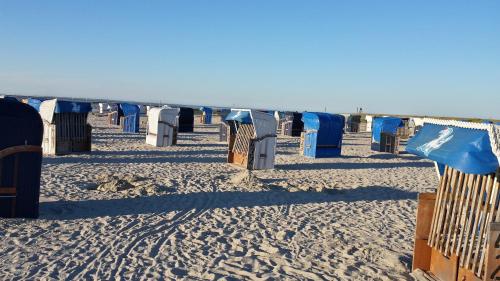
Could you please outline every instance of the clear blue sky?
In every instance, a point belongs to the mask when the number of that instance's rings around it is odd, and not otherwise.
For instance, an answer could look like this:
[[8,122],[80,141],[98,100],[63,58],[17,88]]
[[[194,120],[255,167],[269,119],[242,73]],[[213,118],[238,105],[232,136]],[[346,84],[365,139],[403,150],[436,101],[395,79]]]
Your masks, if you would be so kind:
[[323,111],[325,106],[329,112],[352,112],[359,106],[370,112],[463,116],[468,117],[500,118],[498,107],[500,95],[500,1],[291,1],[253,1],[200,1],[48,1],[0,0],[0,92],[18,94],[123,99],[142,101],[258,107]]

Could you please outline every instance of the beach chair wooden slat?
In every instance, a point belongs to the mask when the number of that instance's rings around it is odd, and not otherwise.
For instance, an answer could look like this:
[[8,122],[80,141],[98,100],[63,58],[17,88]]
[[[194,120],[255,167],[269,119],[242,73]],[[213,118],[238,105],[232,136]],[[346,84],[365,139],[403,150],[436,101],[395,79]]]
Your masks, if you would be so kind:
[[458,176],[458,171],[451,169],[451,179],[449,182],[445,182],[444,189],[444,195],[442,205],[438,219],[439,225],[438,223],[437,234],[436,249],[441,250],[444,242],[443,239],[443,230],[446,229],[447,221],[447,215],[449,211],[449,202],[453,192],[452,188]]
[[492,222],[488,227],[487,238],[489,242],[487,246],[487,252],[485,264],[485,274],[484,279],[489,281],[498,280],[500,275],[500,222]]
[[495,206],[497,206],[499,202],[498,195],[499,183],[498,179],[499,177],[499,173],[498,171],[493,181],[493,185],[490,197],[489,198],[486,203],[487,207],[487,216],[486,221],[489,225],[484,225],[485,233],[484,243],[482,243],[482,249],[480,258],[477,270],[477,275],[480,276],[482,275],[482,270],[484,269],[484,265],[486,257],[486,252],[489,245],[492,241],[487,239],[489,229],[488,228],[490,223],[495,221],[495,217],[494,219],[495,213]]
[[458,193],[458,189],[460,181],[463,177],[463,173],[456,170],[456,176],[452,181],[449,187],[449,197],[448,201],[446,205],[446,211],[444,215],[444,225],[442,231],[440,235],[442,240],[439,250],[446,256],[450,256],[446,252],[446,248],[449,242],[448,238],[449,236],[450,227],[452,223],[452,217],[455,199],[456,199],[456,194]]
[[459,171],[459,178],[457,182],[455,188],[454,186],[455,193],[454,197],[451,202],[451,213],[449,214],[450,220],[449,226],[447,232],[444,254],[446,256],[450,256],[450,248],[453,243],[452,239],[454,234],[456,233],[457,225],[456,223],[457,213],[459,209],[460,198],[465,190],[464,180],[466,182],[467,175]]
[[463,237],[463,242],[461,252],[459,256],[460,258],[460,266],[463,267],[465,263],[466,258],[469,248],[469,242],[473,234],[472,230],[475,213],[477,206],[478,195],[485,179],[486,176],[478,175],[472,191],[472,198],[470,202],[470,207],[466,215],[466,219],[465,230]]
[[472,270],[476,272],[480,277],[481,273],[481,270],[479,265],[481,258],[483,248],[483,244],[485,241],[486,230],[489,223],[488,221],[490,217],[489,215],[490,201],[490,197],[492,194],[492,189],[494,185],[494,176],[488,176],[488,181],[487,188],[485,192],[482,197],[481,203],[482,203],[480,212],[481,212],[480,220],[479,225],[479,229],[477,237],[476,249],[474,253],[474,258],[472,264]]
[[446,190],[444,187],[447,181],[450,174],[450,168],[446,165],[445,170],[445,171],[442,177],[441,178],[440,185],[437,191],[437,196],[434,209],[434,213],[431,225],[431,231],[429,237],[430,237],[429,242],[429,246],[433,247],[436,245],[437,235],[437,230],[439,222],[438,218],[442,208],[444,193]]
[[461,199],[465,200],[461,202],[462,207],[461,208],[459,222],[459,230],[457,231],[457,235],[454,239],[454,244],[452,247],[452,253],[460,256],[463,248],[462,246],[463,238],[466,232],[466,224],[469,211],[470,205],[472,199],[471,197],[473,193],[477,190],[477,186],[480,181],[480,175],[469,175],[469,180],[465,189],[466,195]]
[[478,231],[477,230],[481,212],[480,210],[482,205],[484,191],[485,191],[489,180],[486,174],[483,178],[480,193],[479,191],[477,201],[474,208],[475,214],[473,220],[472,227],[471,231],[472,231],[470,239],[468,242],[468,251],[465,259],[464,266],[467,269],[471,270],[471,261],[473,257],[475,246],[477,242],[477,235]]
[[458,206],[456,222],[456,227],[454,230],[453,236],[451,238],[451,243],[450,254],[457,254],[456,246],[458,242],[460,234],[463,230],[464,212],[466,205],[465,199],[466,201],[467,196],[470,192],[475,176],[472,174],[466,174],[466,176],[460,197],[458,203],[457,201]]

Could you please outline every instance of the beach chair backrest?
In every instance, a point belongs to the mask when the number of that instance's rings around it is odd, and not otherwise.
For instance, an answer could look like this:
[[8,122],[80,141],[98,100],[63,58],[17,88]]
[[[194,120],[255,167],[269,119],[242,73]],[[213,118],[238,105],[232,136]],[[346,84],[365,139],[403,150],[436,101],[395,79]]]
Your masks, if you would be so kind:
[[437,193],[428,240],[428,245],[445,257],[450,258],[457,258],[458,266],[480,278],[484,277],[485,269],[486,255],[489,244],[487,237],[490,224],[496,222],[500,222],[500,214],[499,203],[500,199],[499,188],[499,176],[500,170],[493,174],[480,175],[463,173],[446,165]]

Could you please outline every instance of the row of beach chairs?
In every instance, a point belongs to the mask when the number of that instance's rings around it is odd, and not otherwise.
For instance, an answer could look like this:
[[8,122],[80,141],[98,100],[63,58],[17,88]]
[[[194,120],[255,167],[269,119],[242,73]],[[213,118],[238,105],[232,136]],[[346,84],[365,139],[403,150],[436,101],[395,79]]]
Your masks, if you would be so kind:
[[[435,161],[440,180],[434,192],[420,193],[418,197],[414,251],[412,263],[415,278],[421,280],[457,281],[462,280],[500,280],[500,193],[499,189],[500,169],[500,125],[484,124],[442,120],[426,119],[424,125],[406,145],[407,152]],[[65,127],[62,123],[67,120],[87,126],[85,122],[89,109],[86,105],[53,101],[40,104],[40,114],[34,107],[18,102],[0,99],[0,130],[4,133],[0,145],[0,216],[38,218],[38,208],[42,154],[45,141],[44,130],[51,131],[57,141],[72,134],[79,135],[79,140],[71,144],[65,143],[62,151],[80,150],[88,135],[86,130]],[[250,169],[264,169],[273,167],[277,127],[276,119],[268,113],[245,109],[234,109],[225,117],[228,145],[228,162]],[[341,116],[318,113],[303,113],[301,119],[304,127],[301,133],[303,154],[312,157],[328,157],[340,154],[344,120]],[[180,109],[170,108],[151,108],[148,114],[149,119],[146,143],[157,146],[175,145]],[[382,121],[373,120],[373,130],[380,133],[380,139],[372,136],[372,142],[383,142],[383,133],[397,135],[401,120],[387,119]],[[66,116],[70,113],[81,114],[81,118]]]

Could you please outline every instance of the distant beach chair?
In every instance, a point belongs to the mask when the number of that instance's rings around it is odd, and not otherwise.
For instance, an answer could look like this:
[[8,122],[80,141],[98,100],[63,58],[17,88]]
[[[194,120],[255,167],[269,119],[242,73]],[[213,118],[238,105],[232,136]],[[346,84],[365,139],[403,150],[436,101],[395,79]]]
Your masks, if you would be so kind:
[[139,133],[140,125],[140,109],[138,105],[125,103],[121,103],[119,106],[124,115],[120,118],[120,125],[123,131],[123,132],[132,133]]
[[281,134],[285,136],[300,137],[302,132],[304,128],[304,124],[302,120],[302,113],[294,112],[287,112],[281,125]]
[[285,112],[279,111],[274,111],[274,115],[277,125],[277,129],[278,131],[281,130],[282,126],[282,124],[285,120]]
[[91,152],[91,142],[92,128],[87,122],[88,113],[92,110],[91,105],[87,103],[64,101],[54,99],[43,101],[40,106],[40,114],[42,118],[44,127],[44,136],[42,145],[44,154],[61,155],[82,152]]
[[40,116],[37,111],[28,105],[15,101],[4,100],[0,99],[0,131],[2,135],[0,139],[0,217],[13,217],[38,218],[38,213],[40,182],[42,155],[42,149],[41,145],[43,136],[43,125]]
[[391,117],[377,117],[373,119],[371,149],[378,152],[385,152],[395,154],[399,154],[400,135],[398,132],[400,128],[404,128],[404,123],[401,118]]
[[366,130],[367,125],[366,120],[363,115],[359,114],[350,114],[347,120],[347,132],[357,133],[360,132],[365,132]]
[[233,109],[229,115],[225,119],[228,123],[230,127],[229,134],[228,162],[251,170],[266,169],[273,169],[274,165],[276,145],[276,121],[272,115],[255,110],[245,109]]
[[372,115],[362,114],[349,114],[346,120],[346,132],[358,133],[359,132],[371,132],[372,130],[372,125],[373,117]]
[[178,127],[178,132],[186,133],[187,132],[193,132],[194,130],[194,111],[192,108],[182,107],[181,106],[179,114],[178,123],[179,129]]
[[219,126],[219,142],[228,142],[228,137],[230,134],[230,127],[226,120],[225,119],[227,116],[231,111],[232,110],[222,109],[220,111],[220,121],[221,119]]
[[396,134],[401,140],[405,140],[409,138],[411,134],[410,127],[411,122],[411,118],[401,118],[402,124],[398,129]]
[[309,112],[302,113],[302,119],[304,126],[304,130],[301,137],[300,148],[300,154],[312,158],[323,158],[340,156],[341,154],[342,142],[345,123],[345,117],[342,115],[336,114]]
[[110,110],[111,106],[107,103],[98,103],[99,110],[99,114],[105,114],[110,113]]
[[212,108],[206,107],[201,107],[200,109],[202,113],[201,116],[201,124],[205,124],[207,125],[212,124],[212,115],[213,111]]
[[177,120],[179,109],[177,108],[150,108],[148,111],[148,122],[146,139],[146,143],[154,146],[161,147],[171,146],[177,144]]
[[440,163],[444,168],[436,193],[419,193],[413,261],[413,270],[416,277],[421,280],[461,281],[466,280],[500,280],[500,196],[499,189],[500,171],[499,167],[500,157],[500,126],[456,121],[426,119],[423,128],[408,143],[406,151]]
[[111,104],[109,105],[108,106],[108,111],[110,111],[108,114],[108,121],[109,125],[116,126],[121,126],[120,121],[121,123],[121,119],[124,115],[122,110],[119,104]]

